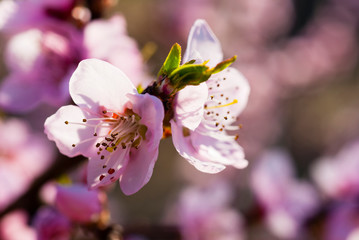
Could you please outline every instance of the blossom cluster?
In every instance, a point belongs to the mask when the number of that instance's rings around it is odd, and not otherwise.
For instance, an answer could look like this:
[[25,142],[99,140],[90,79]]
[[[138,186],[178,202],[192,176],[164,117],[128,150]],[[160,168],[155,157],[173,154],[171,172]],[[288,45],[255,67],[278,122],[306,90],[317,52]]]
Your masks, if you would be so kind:
[[150,1],[82,0],[1,0],[0,8],[0,93],[0,240],[108,239],[141,240],[149,239],[222,240],[266,239],[295,240],[299,239],[356,240],[359,235],[359,176],[358,83],[358,0],[342,0],[315,1],[300,4],[292,1],[210,0]]

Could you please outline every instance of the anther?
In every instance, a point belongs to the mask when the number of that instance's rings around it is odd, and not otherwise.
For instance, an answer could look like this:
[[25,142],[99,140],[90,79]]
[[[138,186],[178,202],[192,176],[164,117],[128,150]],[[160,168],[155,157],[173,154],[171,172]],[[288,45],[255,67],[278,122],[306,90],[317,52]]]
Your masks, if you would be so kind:
[[100,158],[103,160],[105,157],[103,154]]
[[85,119],[81,120],[84,122],[87,122],[87,120]]
[[72,147],[75,147],[77,145],[73,144],[72,143]]
[[100,143],[97,143],[96,146],[96,148],[100,147]]
[[103,165],[103,168],[106,168],[107,166],[108,165]]
[[66,124],[69,124],[69,122],[67,121],[63,122]]

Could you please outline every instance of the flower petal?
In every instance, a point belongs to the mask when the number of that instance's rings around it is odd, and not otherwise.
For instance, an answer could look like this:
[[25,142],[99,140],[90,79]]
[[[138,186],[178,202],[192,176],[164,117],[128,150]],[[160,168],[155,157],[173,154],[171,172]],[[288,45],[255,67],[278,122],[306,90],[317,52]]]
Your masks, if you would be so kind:
[[227,69],[219,73],[212,75],[210,79],[206,82],[209,88],[209,95],[210,97],[206,103],[209,108],[213,106],[221,105],[224,107],[216,107],[211,110],[212,111],[220,116],[227,116],[227,118],[218,119],[218,121],[223,122],[227,125],[235,121],[237,116],[241,113],[246,106],[248,101],[250,90],[249,84],[247,80],[239,71],[234,68],[227,68]]
[[206,82],[196,86],[188,86],[181,90],[176,94],[175,103],[176,108],[175,109],[175,115],[174,117],[177,124],[182,125],[186,127],[191,130],[193,130],[198,127],[203,117],[204,106],[208,96],[208,91]]
[[186,62],[193,59],[198,59],[199,55],[201,61],[205,61],[210,60],[208,64],[210,66],[214,66],[223,60],[223,55],[220,43],[217,38],[208,25],[205,20],[199,19],[194,24],[191,29],[188,39],[187,47],[186,51],[184,55],[183,62]]
[[180,155],[186,159],[199,170],[203,172],[210,173],[217,173],[225,169],[225,166],[222,164],[214,162],[207,158],[208,154],[204,155],[200,155],[198,151],[193,147],[192,142],[191,136],[184,136],[183,133],[182,126],[178,125],[172,120],[171,121],[172,137],[173,143],[176,149]]
[[[129,157],[129,149],[123,149],[119,148],[119,149],[111,153],[104,151],[99,155],[89,158],[88,168],[87,173],[87,182],[90,189],[93,189],[106,186],[116,181],[120,177],[124,170],[124,167],[127,165]],[[101,156],[104,156],[104,159],[101,159]]]
[[131,109],[141,117],[140,123],[147,127],[146,137],[146,141],[148,141],[148,146],[149,150],[154,150],[152,149],[158,148],[160,140],[161,140],[163,131],[162,124],[164,116],[164,110],[162,102],[158,98],[148,94],[128,94],[128,97],[131,101],[133,105]]
[[214,162],[221,164],[227,165],[231,165],[237,168],[244,168],[248,166],[248,161],[244,159],[244,153],[242,147],[233,139],[222,139],[219,133],[218,136],[203,134],[198,131],[191,132],[191,139],[193,147],[198,151],[198,154]]
[[157,159],[158,155],[158,147],[150,150],[150,146],[147,142],[143,142],[138,149],[131,148],[131,158],[128,163],[120,179],[120,185],[122,190],[124,194],[129,195],[133,194],[140,190],[150,179],[152,175],[154,165]]
[[81,61],[78,67],[75,71],[70,80],[70,94],[74,102],[82,108],[90,109],[94,112],[98,113],[104,109],[100,108],[104,106],[108,109],[115,110],[120,112],[124,111],[123,106],[127,103],[128,99],[126,95],[128,93],[138,93],[132,83],[122,71],[114,66],[104,61],[93,59],[87,59],[82,61]]
[[[44,126],[45,126],[45,132],[50,140],[54,141],[62,154],[72,157],[81,154],[85,156],[92,156],[96,155],[97,150],[95,146],[96,142],[96,138],[94,136],[94,131],[92,127],[88,127],[86,124],[82,123],[82,119],[89,118],[89,113],[82,111],[79,107],[71,105],[61,107],[61,108],[53,115],[46,119]],[[65,124],[65,120],[69,122],[69,124]],[[84,142],[83,141],[87,139],[92,139]],[[75,147],[71,146],[75,143]]]

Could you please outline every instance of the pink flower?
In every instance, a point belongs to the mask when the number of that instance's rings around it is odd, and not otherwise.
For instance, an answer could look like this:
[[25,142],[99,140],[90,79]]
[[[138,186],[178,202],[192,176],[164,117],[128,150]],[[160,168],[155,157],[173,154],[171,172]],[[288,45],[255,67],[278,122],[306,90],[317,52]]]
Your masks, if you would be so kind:
[[41,29],[33,28],[15,35],[9,40],[6,50],[6,63],[11,73],[5,78],[0,90],[0,105],[8,111],[13,112],[21,112],[31,110],[41,102],[45,102],[54,106],[58,106],[64,103],[69,99],[68,88],[69,77],[84,54],[82,47],[82,36],[77,30],[66,24],[58,23],[58,24],[45,27]]
[[[246,105],[250,89],[247,81],[240,72],[233,68],[229,68],[219,73],[212,75],[209,80],[197,86],[188,86],[179,92],[175,98],[174,117],[171,123],[173,141],[174,145],[181,156],[185,158],[198,169],[203,172],[216,173],[223,170],[227,164],[239,168],[243,168],[247,166],[247,160],[244,159],[244,154],[240,145],[236,141],[238,136],[232,136],[229,131],[233,132],[239,130],[239,126],[232,126],[235,121]],[[222,50],[219,42],[207,24],[204,20],[197,20],[191,30],[188,41],[187,49],[184,55],[183,63],[193,59],[199,62],[209,61],[209,66],[214,66],[223,60]]]
[[5,240],[35,240],[36,238],[36,234],[34,229],[27,225],[28,218],[27,214],[25,212],[18,210],[19,211],[12,212],[6,215],[1,219],[0,224],[0,239]]
[[60,1],[54,0],[27,0],[21,1],[9,0],[5,0],[0,3],[0,31],[8,32],[12,32],[19,31],[34,27],[34,26],[39,27],[51,23],[58,23],[62,20],[68,19],[71,15],[71,11],[75,3],[75,0],[64,0]]
[[64,216],[54,209],[50,207],[43,207],[38,210],[35,217],[33,224],[35,228],[37,237],[38,240],[66,240],[70,239],[71,233],[71,229],[72,227],[70,221]]
[[158,147],[162,134],[162,121],[165,114],[160,100],[148,94],[140,95],[129,79],[119,69],[104,61],[93,59],[81,61],[70,80],[70,94],[73,100],[78,106],[69,105],[62,107],[53,115],[45,121],[45,131],[50,140],[54,140],[61,153],[71,157],[81,154],[89,158],[88,173],[88,184],[91,189],[107,185],[119,178],[122,190],[126,194],[133,194],[145,185],[150,179],[154,165],[158,155]]
[[53,150],[48,142],[42,135],[38,135],[30,132],[29,127],[22,121],[14,119],[10,119],[6,121],[0,121],[0,192],[0,210],[4,208],[23,193],[35,178],[41,174],[52,162]]
[[280,150],[272,150],[263,155],[263,156],[255,166],[251,175],[251,185],[255,195],[259,202],[264,207],[265,213],[265,221],[272,232],[277,236],[283,238],[292,238],[298,235],[304,221],[315,211],[318,206],[319,201],[319,197],[314,188],[307,182],[295,179],[293,167],[290,162],[290,157],[284,152]]
[[318,162],[313,166],[312,170],[312,174],[313,178],[319,187],[328,197],[340,199],[350,198],[354,198],[358,196],[359,192],[359,178],[358,174],[359,168],[359,142],[358,140],[346,146],[335,156],[328,156],[320,158]]
[[0,88],[0,106],[9,112],[23,112],[31,110],[42,102],[58,107],[66,103],[69,99],[68,86],[69,78],[80,61],[87,58],[99,58],[107,61],[122,69],[133,81],[136,87],[141,84],[144,88],[148,81],[141,55],[134,40],[127,36],[126,27],[126,23],[123,17],[119,16],[115,16],[108,20],[97,20],[87,24],[83,31],[76,28],[69,24],[64,22],[50,23],[45,24],[38,28],[32,28],[14,35],[9,41],[6,47],[6,64],[9,70],[9,74],[5,79]]
[[55,205],[58,211],[73,221],[83,223],[87,223],[98,219],[101,212],[102,211],[102,207],[106,197],[102,192],[95,190],[89,191],[85,186],[78,184],[74,185],[68,186],[57,186],[57,191],[55,199]]
[[169,211],[168,221],[172,221],[179,226],[184,240],[197,240],[201,239],[210,240],[239,240],[244,239],[243,219],[239,212],[229,206],[233,197],[229,185],[224,182],[216,182],[202,188],[196,187],[188,188],[181,192],[180,198],[173,209]]

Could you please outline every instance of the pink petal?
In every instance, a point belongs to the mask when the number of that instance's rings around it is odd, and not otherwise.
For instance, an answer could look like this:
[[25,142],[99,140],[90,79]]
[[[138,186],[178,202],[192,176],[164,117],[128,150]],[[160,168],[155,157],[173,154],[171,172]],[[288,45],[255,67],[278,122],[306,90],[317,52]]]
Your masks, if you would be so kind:
[[[94,189],[100,187],[106,186],[116,181],[120,177],[124,170],[124,168],[127,164],[129,160],[129,150],[128,148],[124,150],[120,148],[112,153],[107,152],[109,151],[104,151],[99,155],[89,158],[88,168],[87,173],[87,182],[90,189]],[[101,159],[102,154],[106,158]]]
[[158,156],[158,147],[154,149],[150,149],[148,142],[142,142],[139,149],[131,148],[131,158],[128,163],[120,179],[120,185],[122,190],[124,194],[129,195],[133,194],[140,190],[150,179],[151,175],[152,177],[153,168]]
[[107,62],[95,59],[88,59],[80,62],[79,66],[75,71],[70,80],[70,94],[74,102],[82,108],[86,108],[90,109],[94,112],[98,112],[102,111],[101,107],[104,106],[108,109],[123,112],[124,104],[126,104],[128,100],[126,93],[137,93],[136,89],[124,73],[119,69],[108,63]]
[[148,94],[128,94],[128,98],[130,98],[132,103],[133,103],[132,110],[136,113],[141,117],[140,123],[147,127],[146,137],[146,141],[148,141],[148,146],[149,150],[154,150],[152,149],[158,148],[159,143],[162,137],[163,131],[162,124],[164,116],[164,110],[162,102],[158,98]]
[[188,39],[187,47],[186,51],[184,55],[183,62],[186,62],[193,59],[198,59],[204,61],[211,60],[207,65],[214,66],[218,63],[223,60],[223,55],[220,43],[208,25],[205,20],[199,19],[194,24],[191,29]]
[[181,90],[176,94],[175,103],[175,120],[177,124],[182,125],[186,127],[191,130],[193,130],[198,127],[203,117],[204,106],[208,96],[208,91],[206,82],[196,86],[188,86]]
[[196,149],[192,146],[192,140],[190,136],[183,136],[182,126],[178,125],[172,120],[171,121],[172,137],[173,143],[176,149],[180,155],[186,159],[199,170],[203,172],[210,173],[217,173],[225,169],[224,165],[219,163],[213,162],[205,156],[200,155]]
[[[91,116],[86,112],[82,111],[79,107],[70,105],[60,108],[55,114],[46,119],[44,126],[45,126],[45,132],[50,140],[54,141],[62,154],[72,157],[81,154],[85,156],[92,156],[96,155],[97,150],[95,146],[96,142],[96,138],[93,136],[94,132],[93,128],[86,126],[88,125],[83,124],[82,119],[87,119]],[[93,139],[82,143],[79,143],[87,139]],[[69,122],[69,124],[65,124],[65,120]],[[71,146],[75,143],[75,147]]]

